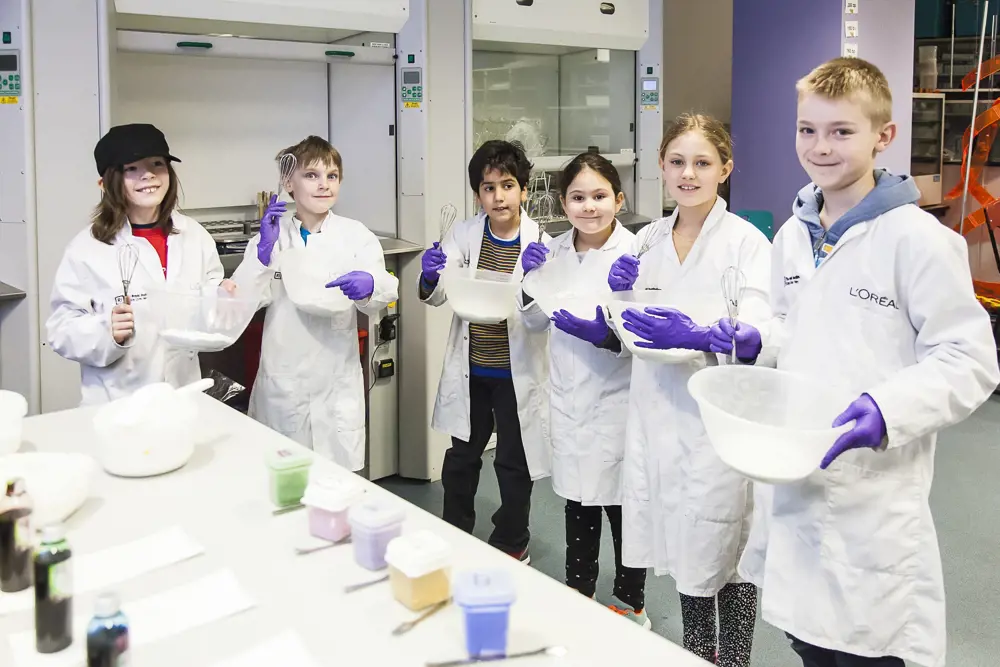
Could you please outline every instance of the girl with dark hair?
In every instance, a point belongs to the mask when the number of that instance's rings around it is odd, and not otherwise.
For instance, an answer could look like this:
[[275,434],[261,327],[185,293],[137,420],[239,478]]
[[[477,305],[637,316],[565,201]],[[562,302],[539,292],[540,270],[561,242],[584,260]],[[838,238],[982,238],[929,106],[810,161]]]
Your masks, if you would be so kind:
[[[521,313],[527,329],[550,332],[550,389],[552,445],[552,488],[565,499],[566,553],[566,583],[588,597],[595,596],[603,513],[608,517],[614,544],[616,568],[614,589],[609,608],[645,627],[651,627],[644,609],[645,570],[622,566],[622,472],[631,362],[605,321],[603,309],[597,305],[592,320],[558,309],[550,317],[525,293]],[[614,261],[631,247],[635,236],[615,219],[624,201],[619,174],[607,158],[587,152],[573,159],[560,175],[561,203],[574,229],[544,245],[532,242],[524,253],[523,265],[526,273],[537,269],[546,261],[568,263],[563,277],[576,275],[575,284],[595,284],[594,298],[611,292],[605,280]],[[544,271],[528,278],[545,282]],[[589,318],[591,313],[578,313]]]

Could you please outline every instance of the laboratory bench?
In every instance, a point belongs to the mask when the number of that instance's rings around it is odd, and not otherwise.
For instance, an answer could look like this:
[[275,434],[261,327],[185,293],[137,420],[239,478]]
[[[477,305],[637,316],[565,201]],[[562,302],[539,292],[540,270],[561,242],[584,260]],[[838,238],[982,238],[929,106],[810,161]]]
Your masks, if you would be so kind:
[[[309,536],[305,510],[274,516],[264,457],[278,448],[304,454],[302,447],[208,396],[199,394],[199,442],[190,463],[174,473],[143,479],[116,478],[98,470],[87,501],[66,523],[74,563],[74,644],[62,653],[42,657],[34,652],[32,598],[13,610],[0,599],[0,665],[15,667],[84,665],[84,621],[92,615],[98,592],[116,590],[131,621],[130,663],[152,667],[213,667],[290,631],[319,665],[386,665],[405,667],[465,657],[462,611],[453,603],[400,637],[391,634],[397,626],[418,616],[395,601],[386,582],[347,595],[345,586],[375,580],[385,573],[365,571],[355,562],[351,544],[299,556],[294,549],[324,544]],[[592,600],[327,460],[316,460],[314,472],[360,484],[366,497],[393,503],[405,512],[403,536],[428,529],[451,545],[453,572],[482,568],[506,570],[512,578],[518,595],[510,616],[510,653],[558,645],[568,651],[562,661],[524,659],[523,664],[560,664],[601,667],[625,661],[688,667],[708,664],[665,639],[612,612]],[[92,424],[95,408],[79,408],[25,419],[22,451],[93,453],[99,447]],[[132,547],[154,535],[161,538],[156,556]],[[273,662],[258,655],[254,664],[311,664],[288,656]],[[100,552],[118,547],[115,559]],[[160,561],[158,570],[148,563],[148,557]],[[15,659],[13,645],[25,646]]]
[[19,289],[0,281],[0,302],[13,301],[24,299],[26,295],[25,291]]

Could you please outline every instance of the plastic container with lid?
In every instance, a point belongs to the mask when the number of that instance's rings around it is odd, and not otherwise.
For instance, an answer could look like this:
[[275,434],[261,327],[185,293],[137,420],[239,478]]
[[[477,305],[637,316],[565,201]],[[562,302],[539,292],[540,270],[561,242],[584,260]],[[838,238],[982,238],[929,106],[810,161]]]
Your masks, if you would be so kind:
[[473,658],[486,658],[506,655],[507,649],[510,607],[517,598],[513,582],[508,573],[502,570],[481,570],[464,572],[457,574],[454,583],[454,600],[462,608],[464,617],[467,653]]
[[308,508],[310,533],[315,537],[334,542],[338,542],[347,538],[352,533],[348,517],[348,508],[364,493],[361,485],[351,478],[339,478],[331,476],[317,476],[314,470],[301,502]]
[[386,555],[386,560],[389,566],[390,583],[395,599],[414,612],[445,601],[450,597],[449,577],[452,554],[451,546],[439,537],[428,531],[420,531],[410,535],[396,538],[389,543]]
[[272,501],[277,507],[285,507],[295,505],[301,502],[309,481],[309,472],[313,459],[310,454],[283,448],[269,452],[267,456],[267,465],[270,471],[270,489]]
[[373,571],[385,569],[388,565],[385,558],[389,542],[400,536],[405,513],[399,506],[374,498],[370,498],[353,506],[349,511],[349,520],[351,527],[355,558],[359,565]]

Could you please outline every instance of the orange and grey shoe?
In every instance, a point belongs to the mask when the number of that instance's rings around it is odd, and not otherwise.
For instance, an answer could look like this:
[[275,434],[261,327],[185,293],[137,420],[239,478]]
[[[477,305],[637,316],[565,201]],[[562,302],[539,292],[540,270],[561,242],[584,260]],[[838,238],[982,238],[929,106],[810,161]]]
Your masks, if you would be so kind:
[[651,629],[651,622],[644,609],[636,610],[631,606],[623,602],[615,596],[612,596],[611,603],[608,608],[621,616],[625,617],[639,625],[646,630]]

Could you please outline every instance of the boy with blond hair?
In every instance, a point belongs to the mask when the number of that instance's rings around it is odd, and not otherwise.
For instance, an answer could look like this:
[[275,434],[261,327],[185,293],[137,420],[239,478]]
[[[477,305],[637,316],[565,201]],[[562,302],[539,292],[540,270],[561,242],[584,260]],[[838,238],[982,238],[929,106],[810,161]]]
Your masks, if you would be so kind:
[[[965,241],[915,205],[920,194],[910,178],[875,169],[875,159],[896,137],[891,94],[885,77],[874,65],[858,59],[836,59],[819,67],[798,83],[797,153],[812,182],[798,193],[793,214],[774,240],[772,303],[775,319],[763,334],[765,347],[775,348],[778,369],[818,378],[844,391],[844,406],[831,406],[834,427],[847,426],[814,474],[799,483],[777,486],[757,485],[755,519],[739,573],[762,588],[762,618],[786,632],[805,667],[903,667],[903,661],[933,667],[944,665],[946,636],[942,565],[929,503],[937,431],[961,421],[984,403],[1000,381],[996,348],[987,314],[974,295]],[[736,329],[736,340],[760,334],[742,322]]]
[[[243,295],[254,294],[267,309],[264,325],[259,370],[252,389],[249,414],[253,418],[349,470],[358,471],[365,467],[366,407],[363,371],[358,350],[357,311],[373,317],[398,298],[398,280],[386,271],[382,247],[377,237],[361,222],[333,214],[343,178],[343,163],[340,153],[322,137],[311,136],[277,154],[277,162],[288,153],[296,158],[297,168],[282,186],[297,205],[294,216],[284,216],[286,204],[273,197],[262,218],[260,233],[249,242],[242,262],[233,277]],[[325,315],[298,309],[289,297],[281,277],[282,251],[303,248],[320,234],[326,248],[336,248],[336,255],[324,258],[346,272],[324,286],[340,290],[354,303],[349,309]]]

